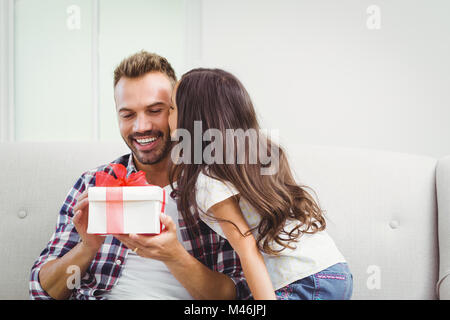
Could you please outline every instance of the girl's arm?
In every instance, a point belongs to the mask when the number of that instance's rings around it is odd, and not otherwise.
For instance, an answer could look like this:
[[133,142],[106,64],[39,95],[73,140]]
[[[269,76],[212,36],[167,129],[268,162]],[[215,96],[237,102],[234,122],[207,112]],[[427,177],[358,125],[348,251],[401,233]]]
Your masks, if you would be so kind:
[[[252,234],[250,234],[244,237],[231,223],[220,221],[220,225],[225,235],[232,246],[239,256],[246,279],[253,296],[257,300],[276,300],[276,298],[273,287],[260,250],[258,249],[256,241]],[[244,235],[250,229],[241,211],[237,201],[233,196],[212,206],[210,210],[216,218],[230,221],[234,223]]]

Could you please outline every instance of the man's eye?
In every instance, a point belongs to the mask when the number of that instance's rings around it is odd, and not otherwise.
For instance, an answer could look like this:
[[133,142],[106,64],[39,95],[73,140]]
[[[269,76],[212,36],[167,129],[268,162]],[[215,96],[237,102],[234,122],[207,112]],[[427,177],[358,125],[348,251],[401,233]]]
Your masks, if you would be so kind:
[[158,109],[154,110],[150,110],[150,113],[155,114],[159,113],[159,111],[160,113],[162,109]]
[[127,115],[122,115],[123,118],[131,118],[132,116],[132,114],[125,114]]

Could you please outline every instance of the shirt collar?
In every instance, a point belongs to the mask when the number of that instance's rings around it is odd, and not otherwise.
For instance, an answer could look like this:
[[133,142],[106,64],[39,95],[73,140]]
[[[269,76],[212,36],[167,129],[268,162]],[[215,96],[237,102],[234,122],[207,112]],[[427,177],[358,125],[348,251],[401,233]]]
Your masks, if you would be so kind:
[[[127,169],[127,178],[131,173],[135,173],[139,171],[137,169],[134,162],[134,161],[132,152],[131,154],[130,152],[129,156],[126,169]],[[177,181],[174,181],[173,184],[174,188],[178,187],[177,186]],[[170,184],[164,187],[165,188],[170,187]]]
[[128,176],[132,173],[134,173],[138,171],[136,167],[134,161],[132,152],[131,154],[130,152],[127,167],[127,176]]

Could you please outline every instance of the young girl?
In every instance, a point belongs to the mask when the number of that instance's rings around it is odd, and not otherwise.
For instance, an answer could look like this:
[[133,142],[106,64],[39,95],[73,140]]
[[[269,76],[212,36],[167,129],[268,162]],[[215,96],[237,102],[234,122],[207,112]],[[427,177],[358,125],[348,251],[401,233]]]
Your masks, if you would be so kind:
[[[230,73],[217,69],[194,69],[184,75],[174,90],[169,118],[169,125],[173,139],[181,131],[187,132],[178,145],[191,146],[190,151],[186,148],[175,148],[172,154],[173,165],[170,172],[170,180],[176,182],[177,205],[185,221],[195,229],[201,220],[220,235],[226,238],[240,257],[242,267],[254,299],[350,299],[352,291],[352,276],[344,258],[324,229],[326,225],[322,212],[312,196],[295,182],[283,150],[267,137],[259,133],[260,129],[250,97],[240,81]],[[268,165],[261,155],[272,156],[272,162],[276,162],[276,170],[270,174],[261,174]],[[249,134],[243,145],[238,135],[230,136],[231,128],[235,133],[239,129],[247,133],[259,132],[254,135]],[[199,159],[196,148],[200,148],[203,158]]]

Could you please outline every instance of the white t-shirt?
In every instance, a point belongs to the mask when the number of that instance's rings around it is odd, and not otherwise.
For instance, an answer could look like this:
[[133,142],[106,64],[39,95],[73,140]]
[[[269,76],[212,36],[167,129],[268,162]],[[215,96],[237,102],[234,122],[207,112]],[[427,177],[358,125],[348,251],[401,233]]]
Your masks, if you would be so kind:
[[[277,256],[262,254],[275,291],[295,281],[316,273],[333,265],[340,262],[345,262],[344,258],[327,232],[323,231],[313,234],[302,234],[299,241],[292,244],[297,247],[293,249],[286,248]],[[196,195],[197,203],[200,209],[206,212],[213,205],[239,193],[231,183],[223,182],[200,173],[196,183]],[[241,196],[238,204],[250,228],[256,227],[260,221],[260,216],[252,206]],[[200,218],[211,228],[218,234],[226,238],[220,226],[219,222],[215,221],[210,217],[200,212]],[[285,225],[285,230],[287,231],[296,226],[297,222],[291,221]],[[277,250],[282,247],[276,244],[271,247]],[[254,230],[253,233],[256,239],[258,230]]]
[[[127,254],[121,274],[116,283],[110,291],[105,294],[106,298],[112,300],[126,300],[130,299],[143,300],[174,300],[176,299],[189,300],[193,299],[189,293],[172,274],[164,263],[160,261],[152,259],[144,258],[136,254],[131,250],[127,250]],[[177,232],[177,236],[180,242],[184,243],[179,232],[177,204],[169,195],[166,200],[165,214],[170,216],[176,224]],[[172,191],[170,185],[164,187],[168,196]]]

